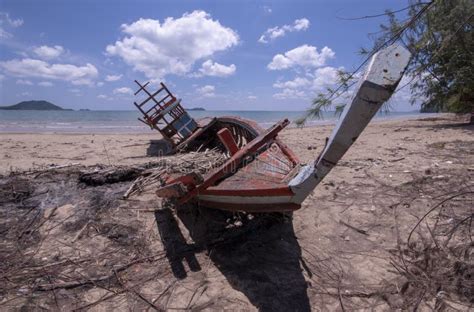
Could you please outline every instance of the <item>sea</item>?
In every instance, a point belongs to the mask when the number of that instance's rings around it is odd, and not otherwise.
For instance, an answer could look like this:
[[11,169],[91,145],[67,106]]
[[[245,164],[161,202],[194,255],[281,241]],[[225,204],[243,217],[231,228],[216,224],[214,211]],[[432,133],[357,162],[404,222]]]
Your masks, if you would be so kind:
[[[0,110],[0,133],[145,133],[150,131],[150,128],[142,123],[136,118],[140,117],[139,111],[52,111]],[[293,122],[289,125],[295,127],[294,121],[305,115],[304,111],[194,111],[188,111],[192,117],[196,119],[206,117],[237,116],[255,121],[265,128],[269,127],[279,120],[286,118]],[[433,114],[423,114],[416,112],[391,112],[389,113],[378,113],[374,119],[376,120],[399,119],[415,119],[423,117],[428,117]],[[332,112],[325,112],[322,119],[316,120],[310,120],[305,124],[308,126],[331,124],[337,122],[337,116]]]

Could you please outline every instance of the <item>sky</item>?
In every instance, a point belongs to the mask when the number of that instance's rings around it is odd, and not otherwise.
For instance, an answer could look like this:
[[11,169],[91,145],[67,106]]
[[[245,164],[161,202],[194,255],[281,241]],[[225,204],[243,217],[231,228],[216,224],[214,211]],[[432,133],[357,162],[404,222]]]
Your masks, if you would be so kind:
[[[365,58],[357,53],[361,46],[371,47],[370,34],[378,31],[385,18],[346,20],[350,18],[382,13],[387,9],[397,10],[406,6],[406,1],[377,0],[263,1],[175,1],[73,0],[0,0],[0,105],[11,105],[24,100],[46,100],[65,108],[103,110],[132,110],[136,87],[134,80],[150,83],[154,90],[162,80],[186,107],[203,107],[209,110],[306,110],[316,94],[336,84],[337,69],[353,70]],[[392,106],[394,111],[411,111],[420,107],[409,103],[409,88],[405,88],[396,94]]]

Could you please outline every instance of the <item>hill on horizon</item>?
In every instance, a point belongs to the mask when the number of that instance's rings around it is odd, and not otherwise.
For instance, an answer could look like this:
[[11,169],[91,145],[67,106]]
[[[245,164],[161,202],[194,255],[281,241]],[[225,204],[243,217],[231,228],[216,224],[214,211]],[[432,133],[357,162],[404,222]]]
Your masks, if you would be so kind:
[[33,100],[31,101],[23,101],[19,103],[9,106],[0,106],[0,109],[5,110],[44,110],[42,111],[49,110],[72,110],[70,109],[65,109],[61,107],[44,100]]

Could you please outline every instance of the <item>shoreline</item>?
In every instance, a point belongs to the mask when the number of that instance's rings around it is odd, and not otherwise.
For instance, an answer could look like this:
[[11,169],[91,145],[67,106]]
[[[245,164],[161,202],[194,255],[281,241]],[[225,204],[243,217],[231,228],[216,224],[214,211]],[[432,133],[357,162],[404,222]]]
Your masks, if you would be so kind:
[[[44,134],[49,135],[106,135],[147,135],[151,133],[160,134],[154,130],[150,130],[145,126],[140,125],[137,120],[137,126],[133,126],[136,130],[132,131],[128,129],[120,131],[110,131],[105,129],[108,127],[100,128],[71,128],[71,130],[67,130],[66,129],[56,131],[54,130],[42,130],[45,128],[37,128],[36,132],[30,129],[23,131],[22,130],[4,131],[1,128],[1,121],[0,124],[0,135],[16,134],[21,134],[40,135]],[[371,124],[380,123],[401,121],[420,120],[426,118],[447,119],[457,118],[456,115],[448,113],[428,113],[418,114],[420,113],[412,115],[403,115],[387,117],[383,116],[376,116],[371,122]],[[336,125],[338,118],[331,119],[311,120],[301,129],[314,128],[325,126]],[[264,128],[267,128],[275,124],[271,122],[259,122],[258,124]],[[299,128],[293,122],[285,129],[290,129]],[[110,128],[119,128],[119,126],[111,126]]]
[[[0,133],[0,174],[54,165],[65,165],[73,163],[86,166],[91,166],[104,164],[113,165],[124,165],[141,164],[154,160],[163,154],[162,152],[166,147],[157,130],[139,133]],[[414,119],[376,120],[371,122],[344,158],[357,154],[367,154],[366,149],[389,148],[396,149],[401,148],[409,150],[412,148],[419,149],[424,147],[412,143],[416,142],[424,142],[428,144],[436,144],[456,136],[460,140],[472,141],[472,136],[464,132],[458,133],[457,128],[448,127],[442,128],[447,124],[458,124],[465,120],[455,116],[443,115],[442,116]],[[302,127],[285,128],[279,135],[282,141],[290,147],[304,163],[313,160],[324,146],[326,138],[330,136],[334,127],[332,124]],[[383,159],[384,155],[376,155]]]

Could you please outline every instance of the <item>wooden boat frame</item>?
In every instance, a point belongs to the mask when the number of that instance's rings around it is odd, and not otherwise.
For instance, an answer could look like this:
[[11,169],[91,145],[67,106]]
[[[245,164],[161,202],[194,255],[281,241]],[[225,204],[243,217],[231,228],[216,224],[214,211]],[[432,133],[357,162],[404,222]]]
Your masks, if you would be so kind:
[[166,179],[156,192],[159,197],[174,199],[180,205],[191,201],[203,206],[225,210],[255,212],[293,211],[300,208],[303,201],[315,188],[337,163],[359,136],[384,102],[390,98],[402,77],[410,59],[410,54],[404,47],[393,45],[383,49],[374,55],[351,101],[345,108],[331,136],[322,152],[317,159],[309,164],[301,164],[295,154],[277,137],[278,133],[288,125],[289,121],[285,119],[264,131],[254,122],[231,116],[211,119],[207,121],[199,121],[196,130],[188,137],[174,145],[176,151],[197,150],[203,146],[218,146],[229,155],[224,164],[203,176],[194,173]]

